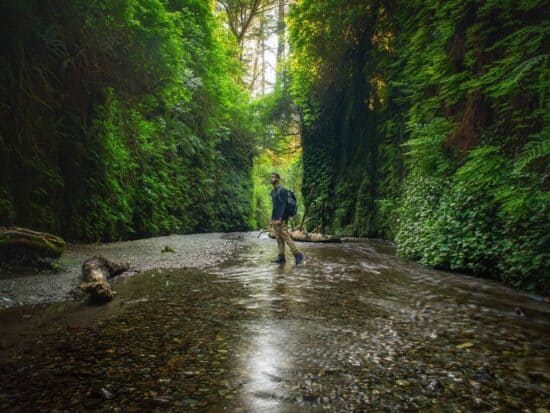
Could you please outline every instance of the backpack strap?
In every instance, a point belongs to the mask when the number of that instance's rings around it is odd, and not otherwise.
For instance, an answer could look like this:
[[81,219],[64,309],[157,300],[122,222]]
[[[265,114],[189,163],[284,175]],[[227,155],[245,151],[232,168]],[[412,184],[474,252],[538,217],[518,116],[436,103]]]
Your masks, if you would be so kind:
[[286,195],[286,189],[284,187],[280,186],[277,191],[276,197],[277,196],[282,203],[283,201],[284,200],[280,198],[281,192],[285,191],[284,192]]

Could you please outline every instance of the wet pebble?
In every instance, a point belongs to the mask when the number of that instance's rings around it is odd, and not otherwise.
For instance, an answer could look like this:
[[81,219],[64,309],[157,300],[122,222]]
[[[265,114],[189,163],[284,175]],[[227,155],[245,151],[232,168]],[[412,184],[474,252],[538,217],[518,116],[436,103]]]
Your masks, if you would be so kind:
[[475,376],[475,380],[478,382],[486,382],[494,379],[494,375],[489,368],[485,367],[480,367],[476,372]]

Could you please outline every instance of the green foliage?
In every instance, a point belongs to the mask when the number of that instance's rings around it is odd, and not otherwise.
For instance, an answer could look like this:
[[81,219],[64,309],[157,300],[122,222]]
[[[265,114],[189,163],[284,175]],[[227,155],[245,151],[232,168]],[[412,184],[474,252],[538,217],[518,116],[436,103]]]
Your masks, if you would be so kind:
[[324,221],[327,229],[337,233],[396,238],[399,253],[431,266],[497,277],[519,288],[542,292],[548,291],[548,217],[549,105],[548,100],[549,72],[548,45],[549,30],[543,1],[500,2],[495,0],[480,2],[454,0],[436,3],[426,0],[407,2],[379,1],[301,0],[290,11],[292,94],[301,114],[305,188],[315,180],[319,188],[309,201],[313,207],[312,227]]
[[57,1],[4,1],[2,9],[6,24],[0,29],[7,43],[0,56],[1,179],[0,224],[16,224],[55,232],[76,240],[104,240],[199,230],[222,231],[247,228],[252,209],[251,170],[257,123],[249,105],[248,95],[239,82],[241,67],[236,57],[234,41],[214,12],[212,3],[198,0]]
[[425,265],[480,274],[498,275],[504,280],[514,285],[532,290],[543,290],[548,283],[548,253],[545,247],[548,242],[548,209],[549,193],[514,170],[514,161],[506,159],[497,147],[484,146],[470,152],[467,160],[450,179],[437,181],[424,178],[412,178],[407,181],[400,213],[400,230],[397,237],[400,254],[419,260]]
[[438,118],[434,118],[430,123],[424,124],[415,124],[410,127],[410,137],[403,145],[406,150],[405,154],[411,174],[416,175],[435,175],[440,176],[445,174],[449,170],[451,162],[443,152],[443,145],[451,130],[451,126],[446,119]]
[[302,195],[302,177],[303,173],[302,156],[302,150],[299,139],[296,133],[299,127],[296,118],[296,108],[289,90],[288,70],[286,69],[287,61],[278,62],[281,72],[278,77],[273,91],[256,99],[253,103],[253,108],[256,118],[261,125],[261,132],[257,139],[258,143],[252,172],[253,188],[253,212],[249,219],[250,227],[255,228],[268,228],[271,217],[272,203],[269,195],[272,188],[270,181],[270,173],[277,172],[281,177],[282,185],[294,191],[298,202],[298,215],[289,221],[291,226],[298,226],[301,222],[305,207]]

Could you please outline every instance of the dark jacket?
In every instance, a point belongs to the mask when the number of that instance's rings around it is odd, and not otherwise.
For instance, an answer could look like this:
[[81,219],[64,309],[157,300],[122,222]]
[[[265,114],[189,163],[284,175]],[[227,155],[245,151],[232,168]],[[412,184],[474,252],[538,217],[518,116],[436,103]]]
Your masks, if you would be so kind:
[[281,186],[275,188],[271,191],[272,205],[273,203],[272,213],[272,217],[271,215],[272,220],[276,220],[281,219],[285,220],[288,218],[285,214],[287,203],[287,196],[286,189]]

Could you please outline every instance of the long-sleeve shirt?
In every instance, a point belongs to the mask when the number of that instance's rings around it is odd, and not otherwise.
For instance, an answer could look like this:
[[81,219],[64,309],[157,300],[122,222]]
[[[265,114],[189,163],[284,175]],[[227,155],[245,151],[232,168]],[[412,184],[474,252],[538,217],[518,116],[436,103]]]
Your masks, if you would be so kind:
[[286,190],[282,186],[278,186],[271,191],[272,205],[273,203],[272,214],[271,220],[286,219],[285,213],[287,205],[287,197]]

